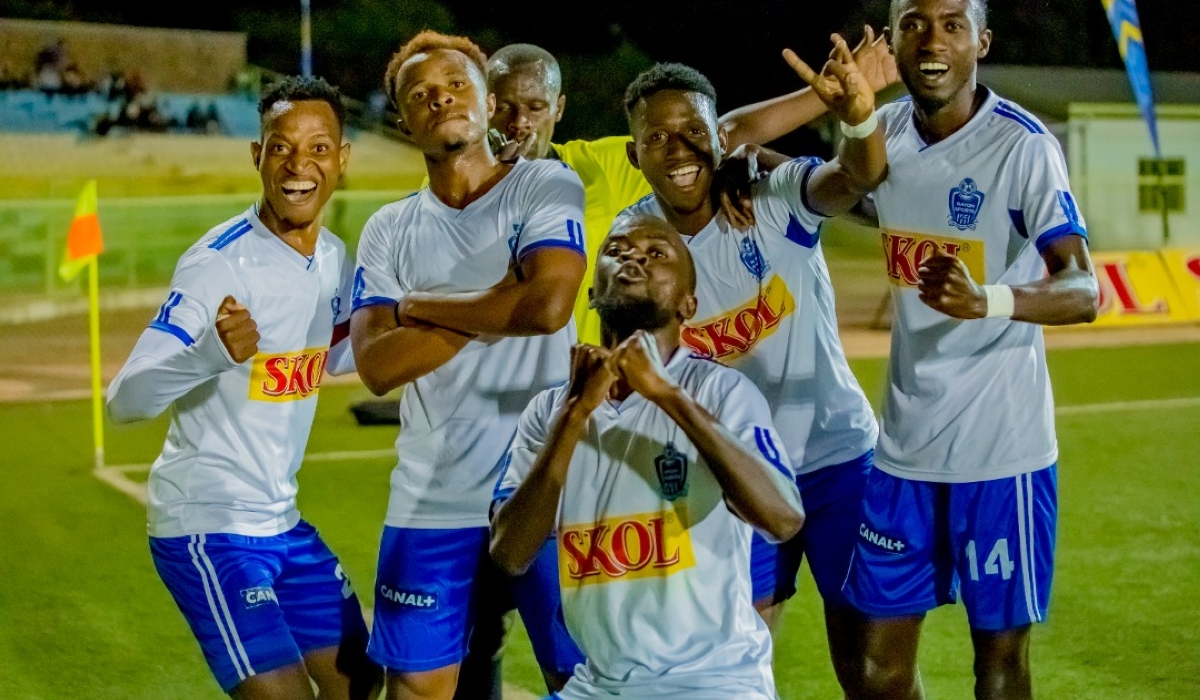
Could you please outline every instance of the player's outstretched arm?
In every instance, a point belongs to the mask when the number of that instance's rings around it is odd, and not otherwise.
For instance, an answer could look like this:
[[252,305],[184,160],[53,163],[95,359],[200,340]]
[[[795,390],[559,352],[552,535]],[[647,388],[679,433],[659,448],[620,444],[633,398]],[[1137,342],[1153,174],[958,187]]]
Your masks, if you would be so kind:
[[571,377],[565,402],[554,417],[552,427],[529,472],[512,495],[493,516],[491,527],[490,554],[498,565],[510,575],[520,575],[526,571],[554,529],[558,507],[572,456],[590,415],[607,396],[616,376],[606,364],[610,353],[603,348],[587,345],[578,345],[572,348],[571,360],[572,364]]
[[401,300],[397,315],[403,325],[428,325],[468,334],[512,336],[550,335],[565,326],[570,319],[578,290],[586,269],[586,258],[576,250],[562,247],[547,247],[535,250],[524,256],[512,273],[494,287],[478,292],[441,294],[427,293],[413,293]]
[[174,401],[204,382],[252,357],[256,352],[260,337],[250,311],[228,295],[218,309],[215,323],[194,338],[181,326],[158,319],[143,333],[126,363],[108,388],[106,405],[109,416],[116,424],[155,418]]
[[425,327],[398,327],[397,322],[396,306],[384,304],[360,307],[350,318],[350,339],[356,368],[365,386],[377,396],[381,396],[438,368],[454,357],[471,340],[469,336],[440,328]]
[[[726,129],[730,150],[745,144],[766,144],[789,133],[825,114],[828,108],[810,86],[797,91],[736,109],[720,117],[720,125]],[[882,33],[877,39],[871,26],[864,26],[864,37],[852,53],[861,71],[867,78],[873,90],[878,92],[900,80],[895,61],[888,48],[886,38]]]
[[820,74],[816,73],[789,49],[784,52],[785,59],[841,121],[844,135],[834,159],[819,166],[808,180],[808,200],[821,213],[831,216],[848,212],[868,193],[875,189],[887,175],[887,158],[884,131],[875,114],[874,92],[842,38],[835,33],[832,37],[834,47]]
[[728,504],[744,521],[778,541],[788,540],[800,530],[805,519],[799,493],[793,481],[750,452],[732,432],[669,377],[662,363],[653,337],[643,331],[638,331],[615,350],[610,361],[621,378],[634,390],[666,412],[682,429],[704,458],[721,486]]
[[956,257],[943,254],[934,255],[922,262],[918,269],[920,298],[927,305],[954,318],[965,319],[984,318],[990,314],[1043,325],[1066,325],[1092,322],[1097,314],[1098,284],[1084,237],[1077,235],[1066,235],[1049,243],[1041,252],[1049,275],[1036,282],[1020,286],[980,285],[973,280],[964,264]]

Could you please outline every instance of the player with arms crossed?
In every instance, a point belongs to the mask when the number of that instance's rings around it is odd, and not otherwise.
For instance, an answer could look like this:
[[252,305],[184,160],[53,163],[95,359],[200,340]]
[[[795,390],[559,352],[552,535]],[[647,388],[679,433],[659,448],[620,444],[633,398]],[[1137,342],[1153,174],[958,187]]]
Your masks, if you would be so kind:
[[556,697],[566,700],[615,697],[703,700],[775,698],[769,630],[752,606],[749,573],[751,526],[780,541],[794,536],[804,521],[803,508],[766,401],[746,376],[693,354],[680,345],[680,326],[696,312],[695,273],[687,246],[665,221],[651,217],[633,217],[618,223],[602,246],[596,269],[593,303],[601,317],[604,346],[577,345],[573,350],[570,383],[539,394],[522,415],[497,492],[490,553],[507,572],[519,574],[534,561],[547,538],[557,532],[564,616],[588,659]]
[[343,244],[320,224],[321,213],[348,161],[350,145],[342,140],[345,110],[338,92],[321,79],[288,78],[273,86],[260,101],[262,137],[250,148],[263,185],[263,195],[251,209],[211,230],[180,258],[169,295],[108,391],[108,412],[116,423],[152,418],[170,406],[170,425],[164,449],[151,468],[148,484],[150,546],[156,568],[186,618],[223,690],[236,698],[314,698],[310,677],[323,698],[371,698],[378,694],[381,672],[366,656],[367,631],[357,598],[335,556],[296,509],[297,477],[314,416],[322,375],[353,370],[347,333],[351,268]]
[[887,136],[889,176],[872,196],[883,238],[895,309],[888,387],[876,465],[868,480],[856,551],[844,591],[853,604],[869,616],[851,699],[923,697],[915,657],[924,613],[961,596],[971,625],[977,698],[1030,698],[1029,644],[1031,623],[1044,620],[1050,592],[1056,524],[1056,445],[1053,404],[1041,326],[1090,322],[1096,315],[1097,284],[1088,253],[1085,225],[1071,194],[1063,155],[1056,140],[1035,117],[976,83],[977,63],[990,49],[985,0],[895,0],[891,6],[891,45],[912,98],[880,109]]
[[[580,175],[586,191],[585,228],[588,233],[589,266],[585,279],[591,280],[590,262],[618,213],[651,192],[648,182],[629,162],[625,152],[629,136],[614,136],[591,140],[552,141],[556,125],[562,119],[568,98],[562,91],[562,74],[554,55],[532,44],[512,44],[499,49],[488,58],[488,87],[497,96],[497,109],[489,124],[512,141],[505,152],[531,159],[552,158],[568,164]],[[720,117],[719,124],[726,129],[730,152],[743,144],[771,142],[826,113],[826,104],[807,86],[800,90],[734,110]],[[866,27],[863,38],[853,53],[862,74],[866,75],[873,90],[880,90],[897,81],[894,62],[881,36],[878,40],[870,27]],[[575,316],[579,337],[583,342],[599,343],[599,317],[590,309],[586,285],[576,297]]]
[[727,138],[716,117],[716,95],[710,82],[695,70],[678,64],[661,64],[640,75],[628,88],[626,102],[633,139],[627,156],[649,181],[655,193],[623,213],[664,218],[684,235],[698,270],[698,313],[683,325],[683,343],[693,351],[743,371],[765,396],[780,430],[808,512],[805,528],[796,539],[778,547],[756,538],[752,560],[755,603],[772,624],[785,601],[793,595],[801,559],[806,555],[824,604],[830,651],[839,679],[844,681],[857,655],[854,648],[860,617],[839,593],[854,545],[863,488],[878,432],[872,409],[850,370],[839,338],[832,287],[820,244],[820,227],[827,216],[847,211],[884,177],[886,162],[882,130],[873,127],[874,96],[861,77],[843,40],[836,38],[832,57],[818,76],[791,54],[799,73],[816,88],[853,135],[840,144],[838,158],[825,164],[815,157],[787,160],[752,188],[753,224],[738,232],[719,210],[710,191]]
[[[379,558],[375,619],[369,653],[386,668],[389,699],[452,697],[473,624],[474,595],[503,583],[487,574],[488,510],[504,453],[521,412],[535,394],[569,377],[569,348],[573,344],[572,307],[585,267],[582,215],[583,189],[577,175],[563,164],[550,161],[499,162],[488,146],[485,133],[495,99],[486,91],[484,55],[469,39],[424,32],[400,48],[388,67],[385,81],[398,108],[401,128],[425,155],[430,187],[380,210],[368,221],[359,244],[351,333],[360,376],[376,395],[408,383],[400,405],[399,461],[391,476],[391,494]],[[525,619],[532,637],[537,637],[542,620]]]

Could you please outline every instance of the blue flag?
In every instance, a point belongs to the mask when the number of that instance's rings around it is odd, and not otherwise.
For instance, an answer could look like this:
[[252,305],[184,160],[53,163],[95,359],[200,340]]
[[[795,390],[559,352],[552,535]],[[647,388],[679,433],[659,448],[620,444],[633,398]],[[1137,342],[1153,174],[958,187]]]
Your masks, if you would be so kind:
[[1147,59],[1137,11],[1134,0],[1101,0],[1104,7],[1118,45],[1120,54],[1125,63],[1134,95],[1142,115],[1148,126],[1156,157],[1160,157],[1158,135],[1152,90]]

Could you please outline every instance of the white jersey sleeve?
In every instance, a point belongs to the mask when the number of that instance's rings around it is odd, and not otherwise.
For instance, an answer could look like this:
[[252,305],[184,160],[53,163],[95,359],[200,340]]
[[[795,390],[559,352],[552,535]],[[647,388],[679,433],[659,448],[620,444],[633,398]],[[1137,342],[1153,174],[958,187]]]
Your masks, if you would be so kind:
[[[769,407],[765,398],[749,379],[735,370],[713,373],[699,388],[694,399],[714,415],[720,424],[727,429],[754,455],[761,458],[771,475],[778,480],[780,487],[797,492],[795,474],[782,440],[774,428]],[[770,541],[774,541],[767,532],[761,534]],[[730,510],[736,514],[736,509],[731,506]]]
[[352,286],[352,312],[367,306],[380,305],[394,305],[410,291],[401,284],[397,263],[398,257],[394,248],[397,233],[394,229],[391,207],[385,207],[370,218],[365,225],[358,245],[357,264]]
[[217,312],[226,296],[246,298],[242,286],[223,257],[208,248],[197,248],[185,255],[178,264],[167,299],[140,338],[129,358],[108,389],[107,408],[111,418],[118,423],[154,418],[175,400],[206,380],[236,366],[214,328]]
[[493,498],[493,514],[497,505],[510,498],[523,481],[527,478],[538,455],[544,447],[550,431],[550,423],[554,420],[559,398],[564,394],[561,389],[550,389],[540,393],[533,399],[520,416],[515,434],[503,458],[503,465]]
[[1015,228],[1020,235],[1033,241],[1040,252],[1057,239],[1071,235],[1087,236],[1085,222],[1071,193],[1065,160],[1058,141],[1050,134],[1028,134],[1022,140],[1015,153],[1017,186],[1010,193],[1018,199],[1008,203],[1009,213]]
[[522,207],[526,218],[516,233],[516,238],[511,245],[515,259],[519,260],[535,250],[547,247],[557,247],[568,248],[586,256],[583,222],[584,190],[578,175],[564,164],[551,161],[536,164],[550,172],[540,173],[535,186],[525,189],[525,200]]
[[350,317],[353,310],[353,291],[355,275],[354,261],[346,253],[344,245],[340,245],[341,259],[341,279],[333,305],[334,326],[325,371],[331,375],[341,375],[350,373],[356,370],[349,334]]
[[787,228],[783,228],[786,237],[794,242],[803,244],[802,237],[814,237],[822,222],[828,217],[816,210],[809,201],[808,189],[811,177],[818,167],[824,165],[824,161],[816,157],[798,157],[787,162],[773,170],[768,176],[765,183],[765,194],[770,198],[784,203],[790,215]]

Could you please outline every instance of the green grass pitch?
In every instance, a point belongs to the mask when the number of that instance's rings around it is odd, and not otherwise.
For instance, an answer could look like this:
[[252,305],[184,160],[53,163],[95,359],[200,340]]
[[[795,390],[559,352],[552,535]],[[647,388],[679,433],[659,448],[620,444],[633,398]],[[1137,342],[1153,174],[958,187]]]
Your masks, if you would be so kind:
[[[1200,360],[1200,344],[1059,351],[1049,357],[1060,413],[1060,525],[1054,594],[1049,622],[1035,630],[1033,652],[1034,687],[1042,698],[1157,699],[1200,697],[1200,544],[1200,484],[1196,455],[1200,448],[1200,400]],[[180,614],[155,575],[146,546],[143,508],[91,474],[89,408],[86,402],[0,404],[0,428],[6,450],[0,465],[0,696],[9,700],[32,698],[221,698]],[[309,462],[301,473],[301,509],[339,555],[365,598],[369,598],[391,462],[387,457]],[[817,598],[805,571],[799,594],[789,605],[777,645],[776,666],[781,696],[786,699],[840,697],[827,657]],[[963,611],[956,605],[933,612],[926,623],[921,650],[922,675],[930,698],[965,698],[971,695],[971,653]],[[309,454],[388,449],[394,438],[393,428],[357,428],[346,406],[366,393],[358,387],[326,386],[309,447]],[[162,419],[144,425],[108,429],[110,464],[148,464],[157,453],[166,427]],[[506,655],[506,680],[516,686],[537,692],[540,684],[526,641],[518,629]],[[881,395],[883,362],[869,359],[852,363],[872,399]]]

